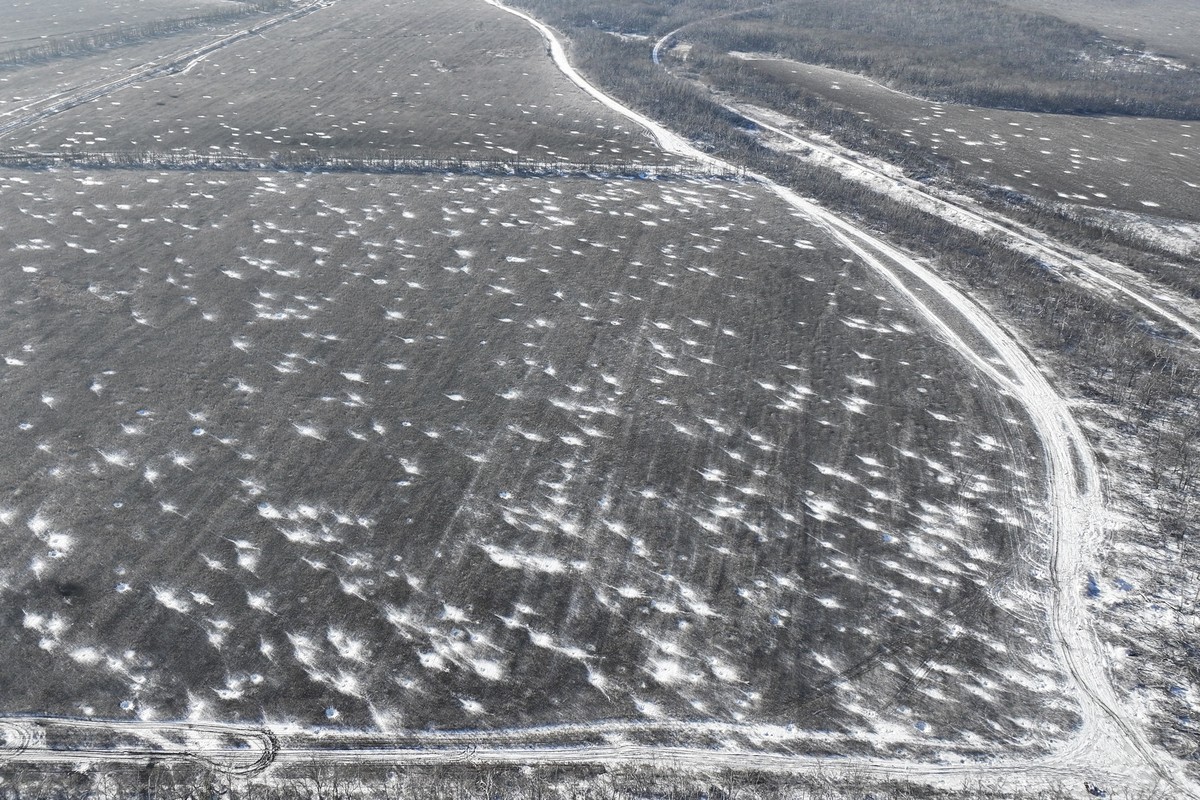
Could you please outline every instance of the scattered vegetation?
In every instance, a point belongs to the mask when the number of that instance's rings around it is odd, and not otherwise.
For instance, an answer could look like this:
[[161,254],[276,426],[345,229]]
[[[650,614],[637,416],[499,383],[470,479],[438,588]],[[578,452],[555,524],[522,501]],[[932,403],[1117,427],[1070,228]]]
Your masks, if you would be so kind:
[[765,52],[860,73],[885,81],[888,85],[940,101],[1050,113],[1123,114],[1191,119],[1200,117],[1200,103],[1195,72],[1185,64],[1147,57],[1140,48],[1106,38],[1094,30],[1048,15],[1018,11],[990,0],[910,0],[881,4],[870,0],[816,0],[799,3],[779,3],[734,17],[688,27],[687,40],[703,43],[711,55],[733,51]]
[[528,158],[517,156],[478,158],[450,157],[419,157],[392,152],[369,157],[337,155],[320,151],[275,153],[265,157],[143,150],[43,153],[12,151],[0,153],[0,166],[21,169],[45,169],[67,166],[84,169],[129,169],[231,171],[260,170],[342,172],[377,174],[455,174],[578,177],[595,176],[641,178],[648,177],[731,178],[744,177],[744,170],[699,170],[687,164],[651,164],[615,158],[602,160],[585,158],[575,161]]
[[[651,64],[645,44],[609,36],[590,27],[568,29],[573,43],[572,58],[593,78],[629,103],[729,160],[818,198],[821,203],[878,231],[913,252],[924,254],[998,313],[1051,365],[1069,392],[1089,401],[1083,408],[1102,453],[1120,454],[1110,468],[1122,476],[1112,486],[1122,507],[1135,508],[1146,525],[1130,534],[1151,552],[1172,552],[1157,578],[1161,587],[1183,586],[1200,565],[1196,530],[1188,524],[1200,499],[1200,427],[1194,415],[1200,400],[1200,365],[1175,332],[1116,299],[1089,291],[1035,258],[1016,254],[992,237],[971,233],[823,168],[763,147],[754,134],[753,125],[729,111],[703,83],[671,77]],[[876,134],[871,124],[816,101],[789,104],[787,111],[855,147],[904,165],[910,177],[944,181],[972,193],[985,205],[1063,241],[1123,263],[1189,297],[1200,298],[1199,260],[1156,249],[1088,219],[1059,204],[1042,203],[1015,192],[961,180],[947,161]],[[1184,636],[1154,642],[1155,660],[1135,659],[1137,680],[1185,686],[1200,682],[1194,648]],[[1165,701],[1179,718],[1163,718],[1159,731],[1166,745],[1183,757],[1195,758],[1178,732],[1190,717],[1182,700],[1171,694]],[[1195,614],[1200,607],[1200,596],[1180,599],[1179,614]],[[749,81],[739,85],[748,94],[776,91]],[[1123,633],[1134,653],[1143,650],[1136,634]],[[541,0],[526,0],[526,5],[556,16]],[[732,59],[723,60],[725,67],[739,69]]]
[[[1023,796],[980,779],[978,786],[953,793],[864,776],[837,778],[819,774],[786,775],[724,770],[699,775],[666,767],[617,766],[613,767],[503,766],[466,763],[442,766],[308,764],[277,770],[262,778],[231,783],[227,777],[195,766],[150,765],[140,768],[77,771],[24,769],[0,771],[0,800],[25,800],[32,798],[67,800],[201,800],[220,797],[232,800],[346,800],[364,798],[379,800],[591,800],[839,800],[868,797],[877,800],[1004,800]],[[1038,793],[1040,800],[1062,800],[1073,795],[1065,790]]]
[[[625,101],[729,160],[819,198],[822,203],[858,218],[917,252],[930,252],[932,242],[944,267],[973,288],[988,290],[990,299],[1046,352],[1067,355],[1064,368],[1077,377],[1090,396],[1103,396],[1120,405],[1133,400],[1136,415],[1148,420],[1169,406],[1198,400],[1193,360],[1180,351],[1172,335],[1158,329],[1139,315],[1066,281],[1037,260],[1011,253],[1000,243],[962,229],[846,179],[833,170],[803,162],[764,147],[755,136],[753,124],[729,110],[702,85],[674,77],[649,61],[644,43],[624,41],[589,29],[572,29],[572,58],[590,75]],[[1142,271],[1193,297],[1200,297],[1200,284],[1195,271],[1196,261],[1123,243],[1117,232],[1088,223],[1065,211],[1037,204],[1018,194],[993,190],[984,199],[1019,220],[1073,244],[1096,250]],[[872,139],[875,153],[896,156],[916,177],[946,177],[953,167],[944,160],[905,143]],[[855,121],[853,114],[821,108],[817,117],[827,129],[842,127],[858,133],[861,142],[873,136],[868,123]],[[1167,465],[1183,455],[1174,441],[1169,452],[1155,453],[1155,462]],[[1186,459],[1189,464],[1200,454],[1200,441],[1193,442]],[[543,0],[526,0],[525,5],[537,8]],[[753,82],[743,85],[756,92]]]
[[[841,178],[838,174],[762,147],[748,121],[722,107],[703,87],[675,78],[648,63],[645,43],[622,41],[607,32],[662,32],[680,20],[728,9],[728,3],[686,0],[664,9],[648,2],[613,3],[602,13],[579,1],[528,0],[525,4],[571,33],[576,63],[619,96],[743,167],[760,171],[884,232],[913,251],[928,253],[935,242],[939,267],[973,290],[1026,337],[1072,386],[1147,456],[1147,481],[1167,502],[1149,512],[1159,528],[1184,544],[1191,535],[1184,522],[1196,499],[1200,451],[1200,424],[1188,413],[1200,400],[1200,368],[1173,335],[1111,300],[1087,292],[1039,262]],[[970,39],[976,48],[929,59],[943,41],[925,42],[919,32],[923,14],[955,15],[935,2],[909,2],[855,18],[859,3],[818,2],[748,10],[735,20],[688,30],[699,41],[691,63],[723,84],[736,84],[741,65],[723,55],[728,49],[763,50],[864,71],[940,98],[1044,110],[1157,114],[1193,118],[1200,107],[1168,66],[1138,58],[1136,51],[1101,41],[1085,29],[1024,15],[981,1],[976,14],[953,19],[951,43]],[[201,769],[160,765],[124,772],[10,770],[0,773],[0,797],[195,798],[223,795],[242,798],[467,797],[769,797],[938,797],[937,793],[909,788],[735,773],[697,778],[634,768],[610,771],[463,766],[441,768],[308,766],[273,773],[268,783],[234,786]],[[1131,249],[1110,234],[1096,246],[1095,229],[1019,196],[994,191],[987,201],[1062,238],[1109,250],[1124,261],[1197,297],[1200,284],[1188,275],[1186,262]],[[815,102],[806,107],[824,128],[859,137],[863,145],[930,176],[950,173],[949,163],[905,142],[878,137],[852,114]],[[117,153],[111,166],[201,169],[236,168],[229,160],[199,163],[186,156],[162,156]],[[393,159],[388,167],[395,171],[466,168],[464,161]],[[370,169],[365,159],[337,164],[309,155],[275,167]],[[1199,679],[1188,643],[1180,642],[1164,657],[1194,681]],[[971,26],[1003,31],[993,42]],[[981,788],[969,797],[1007,797]],[[991,65],[985,74],[966,66],[968,62]],[[495,171],[510,170],[512,162],[496,160]],[[775,97],[804,106],[804,97]],[[40,166],[26,155],[22,166]],[[765,85],[758,92],[783,92]]]

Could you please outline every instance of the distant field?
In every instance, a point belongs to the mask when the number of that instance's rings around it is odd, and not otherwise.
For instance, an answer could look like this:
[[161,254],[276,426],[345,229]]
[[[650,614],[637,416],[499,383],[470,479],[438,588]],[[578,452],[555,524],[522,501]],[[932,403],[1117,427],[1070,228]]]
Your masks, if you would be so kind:
[[[297,154],[444,156],[580,161],[663,161],[663,156],[645,135],[582,93],[553,68],[536,33],[519,20],[475,0],[448,0],[434,4],[404,0],[341,0],[332,7],[213,54],[182,72],[120,91],[12,134],[2,144],[38,150],[121,150],[136,149],[256,155]],[[42,72],[40,84],[19,86],[25,98],[50,89],[54,73]]]
[[1155,214],[1185,220],[1200,221],[1200,122],[1119,117],[1040,114],[935,103],[893,91],[866,78],[837,70],[778,59],[750,59],[756,71],[774,81],[793,86],[858,113],[884,131],[903,136],[939,154],[953,158],[956,172],[1042,198],[1104,208]]
[[799,748],[1040,747],[1072,728],[1039,609],[1039,468],[1020,415],[929,335],[873,273],[756,188],[730,183],[219,173],[20,171],[1,176],[0,201],[13,210],[0,233],[0,348],[5,406],[0,415],[0,533],[8,554],[0,570],[6,710],[72,714],[447,728],[613,720],[774,722],[825,733]]
[[74,56],[64,61],[57,60],[37,61],[18,68],[0,69],[0,116],[14,114],[29,101],[68,90],[90,82],[110,80],[141,65],[156,60],[170,53],[200,46],[214,39],[218,31],[231,31],[245,26],[234,23],[214,29],[205,27],[154,40],[145,41],[114,49]]
[[1200,5],[1190,0],[1007,0],[1007,5],[1057,16],[1063,19],[1097,29],[1113,37],[1144,42],[1146,46],[1157,53],[1184,58],[1200,59]]
[[16,47],[29,46],[49,37],[68,37],[113,30],[122,27],[219,11],[235,9],[243,5],[233,0],[4,0],[0,5],[3,23],[0,27],[0,52]]

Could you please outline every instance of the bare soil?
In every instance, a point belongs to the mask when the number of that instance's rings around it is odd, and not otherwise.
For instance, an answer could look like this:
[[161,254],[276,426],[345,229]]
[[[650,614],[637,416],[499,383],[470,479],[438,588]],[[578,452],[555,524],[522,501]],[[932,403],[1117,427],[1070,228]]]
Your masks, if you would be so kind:
[[74,37],[83,34],[103,33],[122,27],[199,15],[211,12],[236,9],[242,4],[231,0],[89,0],[85,4],[74,0],[11,0],[4,9],[4,23],[0,30],[0,53],[10,49],[38,44],[48,38]]
[[1103,32],[1114,38],[1143,42],[1153,53],[1183,58],[1200,59],[1200,6],[1190,0],[1008,0],[1008,5],[1033,11],[1050,14]]
[[820,733],[810,748],[1041,747],[1072,728],[1043,623],[1038,459],[1017,412],[927,333],[869,270],[756,188],[726,183],[233,173],[20,171],[0,180],[0,201],[19,210],[2,228],[0,456],[0,533],[8,553],[0,572],[6,710],[79,715],[181,717],[382,728],[490,728],[596,720],[774,722]]

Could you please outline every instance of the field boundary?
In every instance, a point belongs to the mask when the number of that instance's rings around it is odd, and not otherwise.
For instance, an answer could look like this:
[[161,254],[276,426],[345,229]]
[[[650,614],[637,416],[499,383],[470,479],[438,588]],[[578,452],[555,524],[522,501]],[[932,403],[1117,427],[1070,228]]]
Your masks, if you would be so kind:
[[746,178],[746,171],[739,169],[697,169],[691,164],[653,164],[631,161],[560,161],[519,158],[470,159],[454,157],[420,157],[389,155],[374,157],[290,157],[286,156],[268,157],[139,151],[98,151],[64,153],[18,152],[0,153],[0,167],[38,170],[64,168],[191,171],[219,171],[348,172],[370,174],[419,174],[442,173],[514,175],[536,177],[580,177],[603,176],[652,179],[675,178],[706,180],[740,180]]

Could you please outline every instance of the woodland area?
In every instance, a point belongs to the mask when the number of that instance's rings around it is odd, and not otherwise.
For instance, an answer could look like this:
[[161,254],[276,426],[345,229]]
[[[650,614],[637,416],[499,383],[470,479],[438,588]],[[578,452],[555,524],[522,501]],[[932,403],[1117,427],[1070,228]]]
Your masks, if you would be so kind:
[[[916,252],[928,251],[933,242],[947,271],[974,288],[984,290],[1044,351],[1065,356],[1063,367],[1088,394],[1129,410],[1143,423],[1161,423],[1163,414],[1180,413],[1200,399],[1200,366],[1178,348],[1171,335],[1152,328],[1133,313],[1067,282],[1036,260],[1016,255],[989,239],[969,232],[846,180],[832,170],[805,163],[764,147],[754,135],[754,125],[722,105],[711,93],[652,64],[645,43],[618,39],[589,26],[570,29],[573,60],[605,88],[720,156],[819,198],[823,204],[853,215]],[[1193,298],[1200,298],[1195,261],[1122,240],[1116,232],[1078,220],[1016,193],[969,186],[982,200],[1024,223],[1033,224],[1068,243],[1089,248],[1127,264]],[[857,149],[874,152],[906,167],[912,178],[952,178],[952,163],[903,140],[879,140],[874,129],[851,114],[800,98],[742,84],[757,99],[788,100],[786,111],[797,112],[818,131],[833,133]],[[1195,490],[1193,473],[1200,458],[1200,423],[1180,425],[1173,436],[1159,437],[1154,462],[1161,476],[1172,476],[1182,502],[1191,503],[1185,488]],[[538,10],[550,0],[523,0],[525,6]],[[638,19],[648,13],[641,4]]]
[[1119,43],[1081,26],[1047,15],[1016,11],[987,0],[908,0],[898,3],[876,3],[869,0],[816,0],[800,4],[786,3],[687,28],[687,37],[724,54],[730,51],[763,52],[867,75],[896,88],[938,101],[1038,112],[1084,114],[1121,114],[1189,119],[1200,117],[1200,98],[1194,71],[1183,64],[1146,57],[1140,42]]

